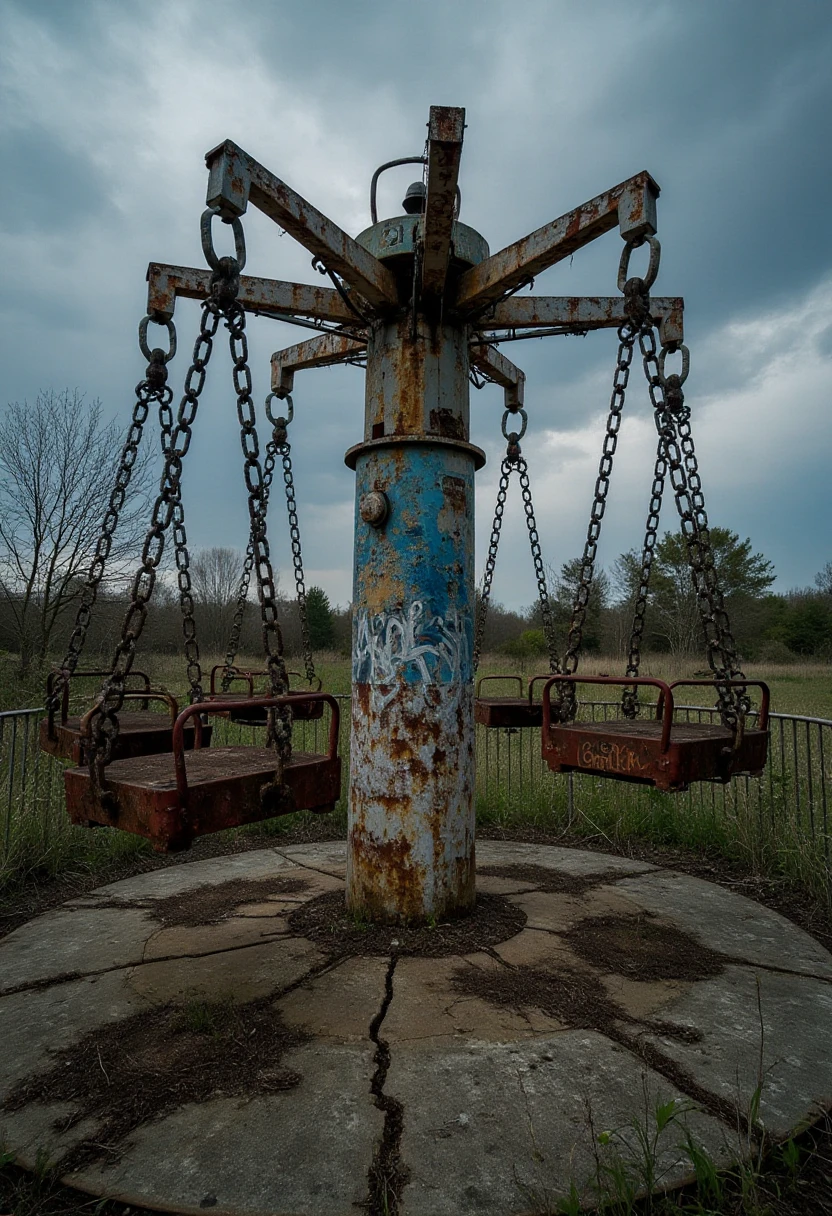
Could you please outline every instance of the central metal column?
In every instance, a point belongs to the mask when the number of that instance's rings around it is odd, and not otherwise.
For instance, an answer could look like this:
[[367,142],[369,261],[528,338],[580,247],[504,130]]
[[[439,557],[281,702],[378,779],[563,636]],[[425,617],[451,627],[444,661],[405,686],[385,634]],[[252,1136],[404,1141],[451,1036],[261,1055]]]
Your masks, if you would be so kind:
[[483,453],[468,442],[468,335],[466,325],[438,324],[406,316],[373,325],[368,342],[365,441],[347,454],[347,463],[356,470],[356,515],[351,758],[347,906],[376,920],[407,922],[461,914],[474,905],[474,746],[472,653],[474,614],[474,471],[484,463]]

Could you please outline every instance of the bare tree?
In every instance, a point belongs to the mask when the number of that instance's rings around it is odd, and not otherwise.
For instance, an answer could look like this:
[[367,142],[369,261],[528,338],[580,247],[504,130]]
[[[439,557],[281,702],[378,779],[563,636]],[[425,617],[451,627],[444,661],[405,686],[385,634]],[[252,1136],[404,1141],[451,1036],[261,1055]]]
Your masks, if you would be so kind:
[[[25,674],[34,661],[45,661],[57,627],[81,592],[94,552],[122,447],[121,427],[115,422],[102,424],[100,400],[87,403],[82,392],[67,389],[59,393],[49,390],[39,393],[34,404],[12,402],[0,422],[0,597],[7,633],[20,655],[20,674]],[[146,446],[133,467],[131,484],[110,553],[109,573],[117,582],[127,555],[136,550],[147,525],[148,493],[153,480],[151,456]]]
[[200,639],[206,650],[213,653],[224,653],[231,629],[245,555],[233,548],[213,547],[197,551],[192,558],[190,568],[194,598],[199,610],[198,620]]

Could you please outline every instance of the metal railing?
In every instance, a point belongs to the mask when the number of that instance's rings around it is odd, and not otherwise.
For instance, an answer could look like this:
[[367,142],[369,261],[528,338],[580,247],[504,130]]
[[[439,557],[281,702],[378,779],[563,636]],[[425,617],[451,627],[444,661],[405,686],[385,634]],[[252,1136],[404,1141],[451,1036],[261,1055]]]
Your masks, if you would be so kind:
[[[652,789],[588,774],[553,775],[541,757],[539,730],[476,729],[478,813],[492,821],[533,821],[537,826],[591,831],[656,835],[664,830],[666,839],[730,850],[737,847],[769,869],[789,869],[789,858],[812,868],[815,884],[820,876],[832,888],[832,847],[829,828],[829,794],[832,783],[832,720],[772,713],[768,763],[761,779],[739,777],[727,785],[699,782],[680,795],[664,795]],[[46,711],[38,708],[0,712],[0,864],[13,867],[19,839],[36,840],[46,848],[54,838],[74,831],[65,820],[62,763],[41,751],[38,740],[39,722]],[[324,720],[295,723],[295,748],[301,752],[323,749],[328,727]],[[262,741],[262,730],[217,720],[214,735],[216,744]],[[349,695],[337,696],[342,711],[340,748],[345,768],[341,807],[345,806],[349,759]],[[611,702],[582,702],[581,713],[594,721],[616,717],[617,705]],[[676,713],[690,721],[712,721],[717,710],[696,706],[676,706]]]

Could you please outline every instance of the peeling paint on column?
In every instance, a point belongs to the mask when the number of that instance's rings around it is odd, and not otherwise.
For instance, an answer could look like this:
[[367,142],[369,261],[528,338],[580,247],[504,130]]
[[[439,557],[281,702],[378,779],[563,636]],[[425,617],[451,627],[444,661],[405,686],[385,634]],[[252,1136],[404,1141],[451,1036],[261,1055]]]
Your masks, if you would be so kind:
[[391,439],[364,445],[356,458],[356,503],[367,491],[383,491],[389,503],[389,516],[381,529],[365,524],[356,510],[350,813],[350,838],[347,881],[349,907],[377,919],[414,921],[464,912],[474,904],[473,614],[474,610],[473,541],[475,449],[463,441],[401,442]]

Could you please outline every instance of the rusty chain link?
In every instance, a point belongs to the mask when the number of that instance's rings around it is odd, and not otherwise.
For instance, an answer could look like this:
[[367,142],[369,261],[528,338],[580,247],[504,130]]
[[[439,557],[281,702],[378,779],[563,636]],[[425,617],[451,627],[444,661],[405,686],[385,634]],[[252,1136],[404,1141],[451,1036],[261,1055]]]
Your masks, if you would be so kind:
[[[266,530],[265,512],[263,508],[264,476],[260,462],[254,403],[243,308],[235,298],[225,307],[225,322],[229,332],[229,343],[233,365],[233,381],[237,399],[237,412],[240,425],[245,479],[248,495],[251,536],[254,552],[253,568],[256,575],[261,614],[262,634],[272,695],[281,696],[288,692],[288,677],[283,654],[283,641],[278,619],[275,585]],[[287,706],[269,710],[267,745],[275,747],[279,759],[274,781],[260,792],[271,800],[284,798],[283,772],[291,757],[291,709]]]
[[717,685],[718,706],[722,722],[740,737],[744,720],[750,708],[750,700],[744,688],[730,689],[725,681],[744,679],[716,571],[702,487],[690,424],[690,409],[685,405],[682,386],[687,374],[688,356],[683,347],[683,373],[664,376],[664,353],[658,358],[653,326],[644,326],[639,341],[648,388],[657,419],[661,419],[660,438],[669,471],[682,532],[685,541],[705,639],[708,661]]
[[208,299],[203,303],[199,333],[194,346],[193,360],[187,375],[174,426],[170,398],[160,399],[159,416],[163,439],[164,460],[159,492],[153,506],[150,526],[143,545],[140,564],[131,587],[131,602],[124,619],[121,638],[116,648],[111,673],[98,696],[97,709],[91,720],[91,747],[88,759],[93,786],[104,801],[103,770],[109,761],[118,735],[118,713],[123,705],[126,679],[133,662],[137,645],[146,621],[149,601],[155,585],[158,567],[164,553],[165,533],[172,523],[181,492],[182,463],[189,447],[205,376],[221,314],[214,300]]
[[[243,618],[249,592],[251,575],[254,562],[254,545],[250,535],[247,547],[226,654],[221,690],[224,694],[229,691],[232,680],[232,672],[240,642]],[[263,496],[262,503],[263,513],[267,510],[269,494],[276,461],[276,445],[273,440],[268,443],[263,468]]]
[[[473,659],[474,673],[478,669],[486,622],[508,488],[512,471],[517,469],[538,590],[542,624],[552,673],[558,673],[559,667],[553,618],[532,499],[527,463],[522,455],[519,441],[526,432],[527,418],[525,410],[517,407],[505,411],[502,422],[502,432],[507,441],[507,452],[502,462],[496,504],[477,615]],[[521,431],[506,431],[506,420],[519,414],[522,420]]]
[[[629,318],[618,330],[619,343],[606,428],[585,545],[581,560],[578,587],[575,598],[565,652],[561,667],[564,674],[573,675],[578,667],[582,638],[591,592],[598,546],[621,422],[626,392],[638,329]],[[574,717],[576,710],[574,685],[563,683],[555,709],[559,720],[566,721]]]
[[60,703],[66,683],[76,668],[85,643],[93,608],[111,549],[114,535],[130,484],[151,402],[158,402],[160,407],[169,406],[173,399],[172,391],[167,383],[168,375],[167,364],[174,357],[176,350],[176,334],[172,321],[166,321],[170,342],[167,353],[159,348],[150,349],[147,343],[147,326],[153,318],[145,316],[139,327],[140,348],[148,361],[145,378],[137,384],[132,419],[120,456],[116,475],[83,591],[74,626],[61,667],[61,673],[47,702],[47,708],[54,711]]

